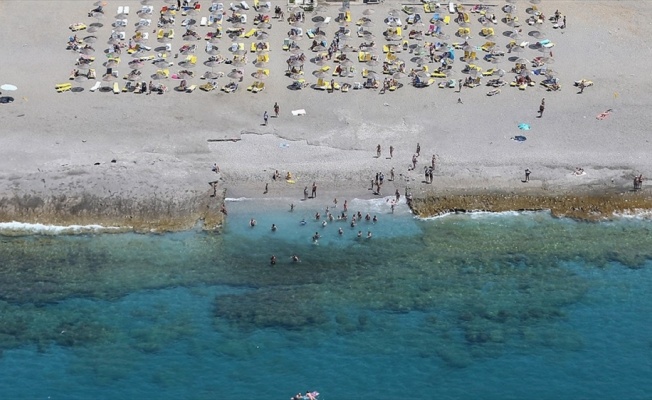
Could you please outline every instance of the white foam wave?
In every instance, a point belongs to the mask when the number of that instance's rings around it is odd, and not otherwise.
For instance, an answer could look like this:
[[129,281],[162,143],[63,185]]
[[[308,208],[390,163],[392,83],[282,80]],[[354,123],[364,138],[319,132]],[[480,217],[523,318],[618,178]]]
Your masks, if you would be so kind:
[[63,235],[95,233],[104,233],[122,231],[124,228],[114,227],[107,227],[100,225],[71,225],[65,226],[38,224],[26,223],[13,221],[11,222],[4,222],[0,223],[0,235],[9,236],[32,235]]
[[482,211],[480,210],[476,211],[470,210],[472,211],[451,212],[443,213],[439,215],[426,217],[417,217],[420,219],[426,221],[430,220],[434,220],[454,216],[462,216],[473,219],[501,218],[506,217],[511,217],[523,215],[530,215],[536,213],[546,213],[549,211],[504,211],[500,212]]
[[642,209],[635,209],[631,211],[615,212],[614,211],[613,216],[618,218],[629,219],[652,220],[652,210]]

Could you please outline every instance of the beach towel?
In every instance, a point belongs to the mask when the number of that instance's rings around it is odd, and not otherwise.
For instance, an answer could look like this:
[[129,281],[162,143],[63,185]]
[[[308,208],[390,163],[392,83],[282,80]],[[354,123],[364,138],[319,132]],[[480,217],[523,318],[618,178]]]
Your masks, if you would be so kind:
[[298,116],[305,115],[306,113],[305,109],[301,109],[297,110],[292,110],[291,112],[293,116]]
[[520,135],[510,138],[513,140],[518,142],[522,142],[528,139],[524,136]]
[[518,128],[521,130],[529,130],[531,129],[530,125],[525,123],[522,123],[518,125]]

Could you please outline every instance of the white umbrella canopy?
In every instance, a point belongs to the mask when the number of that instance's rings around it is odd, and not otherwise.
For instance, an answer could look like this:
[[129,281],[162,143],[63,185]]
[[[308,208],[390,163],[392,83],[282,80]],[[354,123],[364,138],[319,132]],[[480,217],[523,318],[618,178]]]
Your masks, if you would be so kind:
[[9,84],[4,84],[0,86],[0,90],[7,91],[15,91],[18,89],[15,85]]
[[243,73],[240,71],[235,69],[233,70],[227,74],[228,77],[234,79],[239,79],[243,77]]
[[361,13],[364,15],[368,16],[374,14],[374,10],[372,9],[366,9]]

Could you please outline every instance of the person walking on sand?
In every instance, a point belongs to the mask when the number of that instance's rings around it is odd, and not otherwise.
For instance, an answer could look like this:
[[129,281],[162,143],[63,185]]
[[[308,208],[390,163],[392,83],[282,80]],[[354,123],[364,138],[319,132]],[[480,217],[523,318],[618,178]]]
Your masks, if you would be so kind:
[[381,146],[379,143],[376,148],[377,157],[378,159],[381,155]]
[[539,116],[537,117],[541,118],[544,112],[545,108],[545,98],[543,98],[539,107]]
[[394,149],[393,146],[390,145],[389,150],[390,159],[393,158],[393,153]]
[[416,150],[416,155],[417,157],[420,156],[420,145],[421,144],[417,143]]
[[275,113],[275,117],[278,118],[280,110],[280,108],[277,102],[276,101],[273,108]]
[[522,181],[526,183],[529,182],[531,171],[529,169],[525,169],[525,179],[526,180]]
[[461,92],[463,86],[463,82],[462,79],[459,79],[458,82],[458,93]]
[[265,126],[269,125],[268,124],[268,113],[266,110],[263,115],[264,123]]
[[395,175],[395,170],[393,166],[390,171],[390,181],[394,181]]

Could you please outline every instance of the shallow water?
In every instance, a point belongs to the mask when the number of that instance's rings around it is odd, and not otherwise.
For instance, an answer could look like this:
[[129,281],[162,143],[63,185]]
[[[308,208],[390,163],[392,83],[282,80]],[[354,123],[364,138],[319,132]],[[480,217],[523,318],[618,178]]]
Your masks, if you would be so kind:
[[[293,213],[283,201],[230,201],[228,221],[223,234],[216,235],[193,232],[164,235],[105,234],[101,235],[1,237],[0,328],[0,392],[7,398],[151,398],[253,398],[286,399],[299,391],[318,390],[322,399],[338,399],[457,398],[509,399],[610,398],[645,399],[652,389],[651,326],[652,245],[650,222],[633,218],[601,223],[586,223],[554,219],[545,213],[453,215],[425,221],[412,218],[404,203],[392,215],[386,198],[373,201],[352,201],[348,210],[378,216],[378,222],[330,222],[325,226],[314,219],[315,211],[323,215],[327,204],[312,200],[296,204]],[[292,253],[302,258],[300,263],[290,262]],[[271,254],[277,255],[277,265],[270,266]],[[322,236],[316,243],[311,239],[316,231]],[[258,220],[254,229],[248,225],[251,218]]]

